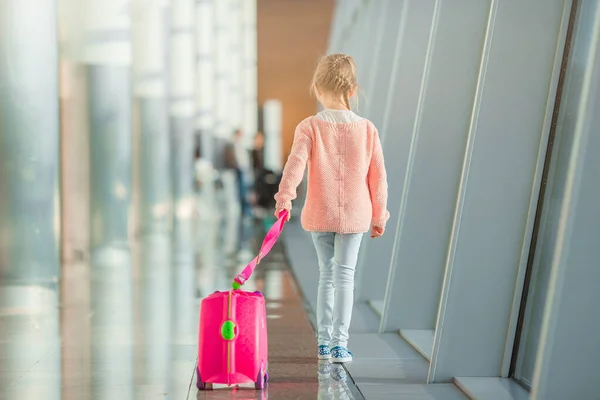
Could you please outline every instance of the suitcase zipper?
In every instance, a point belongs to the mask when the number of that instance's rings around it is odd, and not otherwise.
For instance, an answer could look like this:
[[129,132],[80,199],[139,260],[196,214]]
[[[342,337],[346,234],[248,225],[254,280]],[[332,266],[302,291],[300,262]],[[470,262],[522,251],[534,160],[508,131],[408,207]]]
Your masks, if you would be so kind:
[[[228,381],[228,385],[230,385],[231,369],[231,346],[232,342],[228,340],[227,345],[227,359]],[[231,311],[232,295],[232,291],[229,291],[228,298],[228,315],[227,319],[231,321]]]

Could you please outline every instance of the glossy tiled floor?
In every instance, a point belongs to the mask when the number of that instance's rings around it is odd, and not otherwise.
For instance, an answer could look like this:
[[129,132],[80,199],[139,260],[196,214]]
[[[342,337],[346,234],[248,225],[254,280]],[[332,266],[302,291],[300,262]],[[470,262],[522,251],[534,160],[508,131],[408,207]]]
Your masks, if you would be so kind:
[[[261,236],[247,223],[238,244],[237,224],[226,225],[217,219],[199,227],[197,243],[175,243],[167,236],[146,237],[133,245],[131,253],[115,251],[97,255],[92,262],[64,265],[61,284],[47,287],[14,285],[3,281],[0,293],[0,398],[9,400],[162,399],[361,399],[343,367],[334,368],[316,361],[314,334],[302,300],[280,247],[276,247],[247,285],[247,290],[261,290],[267,298],[270,357],[270,385],[267,391],[220,389],[209,392],[198,392],[195,387],[196,336],[200,298],[218,289],[227,290],[232,276],[251,258]],[[225,256],[223,247],[238,249],[232,256]]]
[[[462,400],[467,398],[454,384],[426,384],[429,367],[428,361],[397,334],[378,334],[379,318],[370,305],[360,303],[355,305],[350,331],[351,332],[349,345],[355,354],[355,360],[346,367],[361,394],[368,400],[386,400],[390,399],[401,400]],[[292,268],[311,308],[315,307],[318,282],[318,273],[317,262],[310,238],[297,224],[291,223],[285,230],[285,243]]]
[[216,290],[227,290],[232,278],[255,254],[264,231],[249,221],[242,224],[236,217],[222,218],[216,213],[203,213],[198,222],[178,227],[173,237],[163,235],[147,236],[131,244],[131,252],[113,249],[95,254],[91,262],[63,265],[61,283],[44,287],[19,285],[3,282],[0,286],[0,399],[15,400],[67,400],[194,399],[326,399],[368,400],[389,399],[456,400],[466,398],[454,385],[425,385],[428,362],[396,334],[378,335],[373,328],[378,323],[376,316],[366,304],[356,305],[351,328],[351,346],[356,356],[355,362],[344,367],[317,362],[315,355],[314,312],[318,275],[314,250],[309,240],[296,224],[291,223],[284,232],[285,246],[279,243],[259,267],[244,289],[262,291],[267,301],[269,338],[270,384],[266,391],[224,388],[199,393],[195,387],[195,371],[198,313],[201,299]]

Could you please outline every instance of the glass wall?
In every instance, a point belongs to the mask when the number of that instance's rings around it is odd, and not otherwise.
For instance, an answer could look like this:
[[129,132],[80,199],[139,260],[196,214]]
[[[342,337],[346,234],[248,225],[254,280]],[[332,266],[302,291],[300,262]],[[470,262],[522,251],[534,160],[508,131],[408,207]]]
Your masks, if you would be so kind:
[[545,308],[550,296],[556,295],[549,288],[553,261],[559,232],[560,212],[564,205],[569,183],[569,166],[574,143],[574,133],[581,120],[590,117],[585,114],[591,112],[589,105],[590,98],[585,93],[589,88],[589,82],[586,78],[586,70],[593,68],[591,56],[598,39],[598,33],[594,28],[598,5],[598,1],[579,1],[573,14],[568,49],[565,53],[565,69],[561,87],[559,91],[559,104],[555,111],[554,135],[551,140],[547,163],[546,186],[542,194],[543,198],[538,213],[540,217],[532,247],[529,275],[524,292],[526,296],[522,311],[521,333],[517,341],[517,354],[514,362],[514,377],[529,389],[532,383],[539,345]]
[[[600,60],[600,8],[598,0],[544,0],[524,2],[457,0],[451,4],[440,1],[365,1],[339,2],[329,50],[346,52],[358,59],[359,68],[372,61],[373,81],[358,82],[368,93],[369,106],[360,114],[376,122],[383,143],[390,186],[388,206],[392,215],[385,238],[365,244],[357,270],[357,299],[376,314],[380,324],[372,330],[380,334],[398,333],[429,361],[428,383],[455,383],[475,398],[489,398],[487,385],[495,383],[500,393],[508,387],[532,399],[593,398],[594,368],[600,353],[594,333],[600,326],[600,315],[594,307],[600,288],[600,246],[596,246],[600,231],[600,191],[592,176],[600,171]],[[381,28],[372,44],[359,39],[369,36],[364,26]],[[383,16],[372,10],[384,8]]]

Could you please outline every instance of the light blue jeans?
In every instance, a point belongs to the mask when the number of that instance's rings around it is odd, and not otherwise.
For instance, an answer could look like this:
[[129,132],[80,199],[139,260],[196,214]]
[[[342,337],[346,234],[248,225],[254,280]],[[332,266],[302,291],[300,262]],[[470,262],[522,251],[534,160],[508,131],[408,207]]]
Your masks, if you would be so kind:
[[318,344],[322,345],[347,347],[349,336],[348,332],[351,320],[354,300],[354,277],[360,245],[364,234],[345,234],[313,232],[312,236],[319,262],[320,274],[317,303]]

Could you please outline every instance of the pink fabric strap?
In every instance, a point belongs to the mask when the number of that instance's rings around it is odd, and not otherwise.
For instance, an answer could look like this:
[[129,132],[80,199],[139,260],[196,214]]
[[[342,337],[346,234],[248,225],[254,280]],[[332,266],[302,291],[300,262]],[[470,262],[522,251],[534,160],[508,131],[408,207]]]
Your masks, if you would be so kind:
[[258,255],[244,268],[242,272],[235,277],[232,287],[235,289],[239,289],[250,277],[259,263],[271,250],[277,241],[283,229],[288,218],[289,212],[288,210],[284,210],[279,214],[279,218],[269,230],[265,237]]

